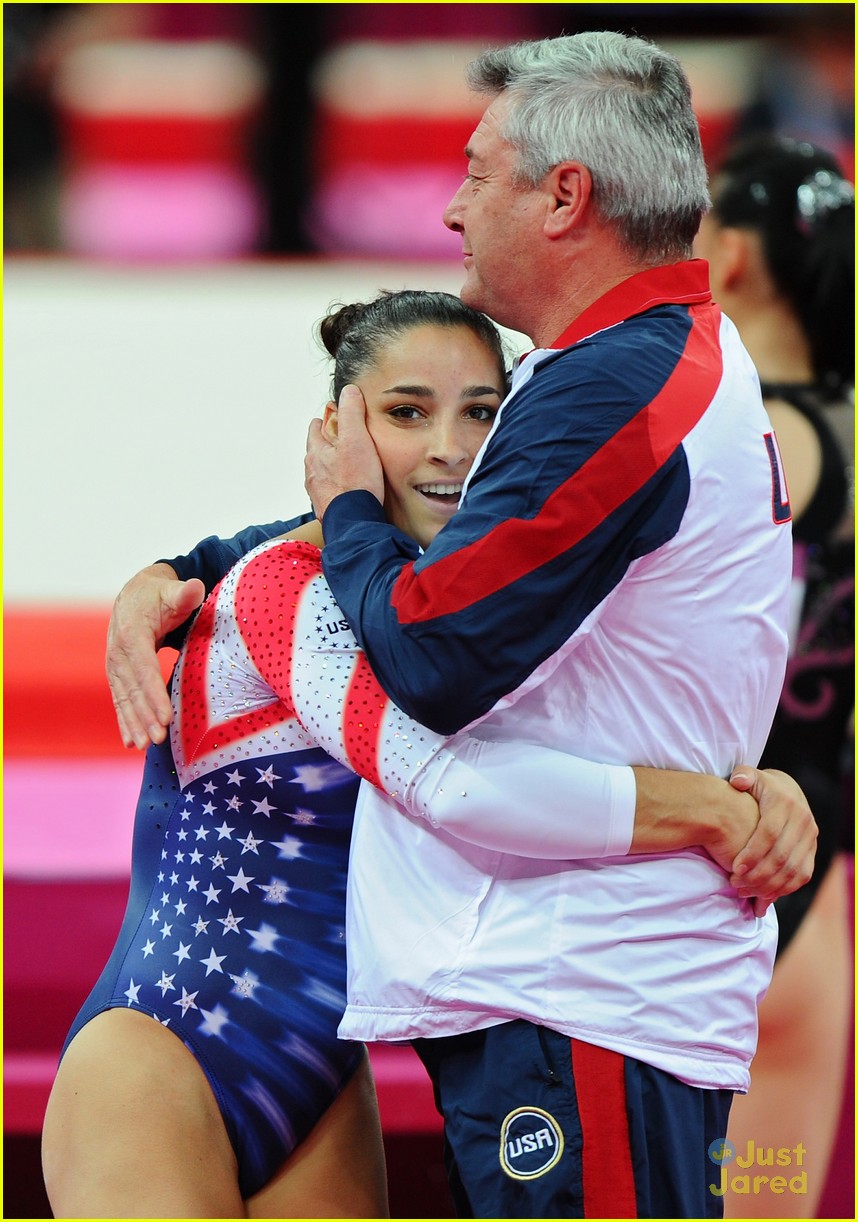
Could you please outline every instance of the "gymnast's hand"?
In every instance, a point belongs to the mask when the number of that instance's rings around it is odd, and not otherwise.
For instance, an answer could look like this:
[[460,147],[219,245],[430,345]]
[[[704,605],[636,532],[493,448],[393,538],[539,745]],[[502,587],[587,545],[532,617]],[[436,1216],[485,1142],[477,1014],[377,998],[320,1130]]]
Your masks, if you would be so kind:
[[205,590],[201,580],[180,581],[170,565],[159,563],[141,570],[122,588],[114,604],[107,635],[106,671],[122,740],[125,746],[143,748],[164,741],[173,714],[157,655],[167,633],[182,624],[203,601]]
[[368,490],[383,504],[384,498],[384,481],[381,463],[366,424],[366,410],[363,396],[358,386],[346,385],[341,392],[337,409],[327,414],[325,422],[315,418],[310,424],[305,461],[305,487],[317,517],[321,521],[331,501],[343,492],[355,490]]
[[740,895],[753,899],[755,915],[762,916],[774,899],[797,890],[812,878],[818,829],[804,794],[796,782],[785,773],[770,769],[762,770],[741,764],[729,779],[733,787],[753,796],[759,805],[760,817],[753,834],[733,861],[731,882]]

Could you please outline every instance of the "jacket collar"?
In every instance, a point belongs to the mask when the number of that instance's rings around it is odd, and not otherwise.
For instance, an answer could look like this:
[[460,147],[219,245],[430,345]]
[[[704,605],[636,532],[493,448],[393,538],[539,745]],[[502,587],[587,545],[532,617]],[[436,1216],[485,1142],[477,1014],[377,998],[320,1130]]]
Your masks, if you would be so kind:
[[634,275],[615,286],[589,306],[550,346],[553,350],[567,348],[586,337],[659,305],[668,304],[704,304],[711,301],[708,262],[700,258],[654,268]]

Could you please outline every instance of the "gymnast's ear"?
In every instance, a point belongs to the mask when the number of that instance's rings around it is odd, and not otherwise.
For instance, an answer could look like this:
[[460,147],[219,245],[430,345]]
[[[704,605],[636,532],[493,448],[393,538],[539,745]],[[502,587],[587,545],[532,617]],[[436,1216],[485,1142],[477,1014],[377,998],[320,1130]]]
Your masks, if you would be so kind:
[[331,441],[336,439],[338,434],[338,421],[337,404],[332,400],[326,404],[323,415],[322,434],[327,440]]

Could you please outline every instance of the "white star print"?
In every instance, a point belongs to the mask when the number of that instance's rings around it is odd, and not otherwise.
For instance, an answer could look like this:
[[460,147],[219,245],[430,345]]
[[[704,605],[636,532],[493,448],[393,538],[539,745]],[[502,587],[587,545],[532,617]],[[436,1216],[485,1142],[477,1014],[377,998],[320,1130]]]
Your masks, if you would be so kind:
[[203,786],[204,792],[210,794],[216,792],[216,787],[212,781],[208,780]]
[[218,1003],[212,1012],[201,1008],[200,1012],[204,1017],[204,1021],[199,1025],[199,1030],[201,1034],[220,1036],[222,1028],[230,1022],[228,1014],[224,1007]]
[[218,839],[220,840],[225,838],[229,839],[231,838],[231,834],[235,829],[232,827],[227,826],[225,820],[220,827],[214,828],[218,833]]
[[228,859],[219,852],[209,859],[212,863],[213,869],[223,868]]
[[189,856],[189,861],[193,864],[198,864],[202,859],[202,855],[199,850],[195,848]]
[[239,840],[239,842],[242,846],[242,855],[246,852],[252,852],[258,854],[258,847],[261,842],[260,840],[255,839],[251,832],[249,833],[245,840]]
[[187,881],[187,887],[189,891],[197,891],[199,883],[195,876],[191,875]]
[[268,818],[273,813],[277,811],[276,807],[270,805],[267,798],[264,798],[259,801],[254,800],[254,813],[263,814]]
[[172,983],[175,977],[175,973],[168,976],[165,971],[162,970],[161,979],[156,982],[156,987],[160,987],[162,991],[162,998],[168,990],[175,990],[175,986]]
[[246,971],[243,976],[239,977],[230,973],[230,978],[234,981],[235,987],[232,991],[242,997],[247,998],[251,998],[255,989],[259,983],[259,979],[252,972]]
[[240,785],[245,778],[237,769],[230,773],[227,774],[227,781],[232,784],[240,786]]
[[142,947],[144,957],[150,957],[154,952],[155,944],[151,940],[147,940],[147,942],[143,948]]
[[298,823],[306,826],[313,825],[316,821],[316,816],[313,812],[299,808],[294,812],[292,812],[292,818]]
[[220,956],[216,955],[213,948],[212,948],[208,957],[199,961],[206,966],[206,977],[208,977],[213,970],[222,974],[223,970],[220,965],[226,957],[225,955]]
[[211,815],[215,813],[215,806],[211,802],[207,802],[203,808],[203,814]]
[[220,889],[215,889],[211,883],[209,887],[203,894],[207,897],[207,905],[217,901],[220,893]]
[[284,840],[277,842],[271,842],[274,847],[278,849],[278,854],[281,859],[295,860],[303,855],[303,846],[299,840],[288,835]]
[[318,765],[305,764],[296,766],[294,770],[295,774],[295,780],[303,787],[306,792],[317,792],[335,783],[341,776],[344,780],[348,774],[339,764],[333,762],[328,764]]
[[274,781],[282,779],[279,775],[274,773],[273,766],[269,765],[267,769],[263,770],[256,768],[258,775],[258,783],[263,783],[269,785],[273,790]]
[[200,917],[192,927],[195,931],[197,936],[206,931],[209,923],[209,921],[205,921]]
[[229,932],[239,932],[238,926],[240,922],[244,920],[244,917],[236,917],[230,908],[228,912],[227,917],[218,919],[220,923],[224,926],[224,935]]
[[258,930],[245,930],[253,940],[251,949],[258,952],[264,952],[273,951],[276,943],[280,935],[275,928],[267,924],[263,923]]
[[171,935],[172,928],[172,924],[168,924],[165,922],[160,931],[162,938],[162,940],[165,939]]
[[186,945],[180,941],[179,949],[172,954],[177,957],[179,964],[190,957],[190,944]]
[[227,808],[237,813],[243,804],[242,800],[236,796],[232,796],[226,803]]
[[190,1008],[197,1009],[195,999],[198,994],[199,990],[197,990],[193,993],[189,995],[183,985],[182,993],[182,997],[172,1004],[181,1007],[183,1018]]
[[245,875],[242,867],[240,867],[238,874],[233,876],[227,876],[233,883],[232,893],[241,890],[249,894],[249,888],[248,884],[253,881],[253,877]]
[[289,888],[283,880],[272,879],[270,885],[258,885],[262,891],[267,892],[266,898],[264,902],[271,903],[285,903]]
[[132,976],[130,979],[129,987],[124,994],[128,999],[128,1003],[129,1008],[133,1004],[139,1004],[139,998],[138,996],[141,985],[134,982]]

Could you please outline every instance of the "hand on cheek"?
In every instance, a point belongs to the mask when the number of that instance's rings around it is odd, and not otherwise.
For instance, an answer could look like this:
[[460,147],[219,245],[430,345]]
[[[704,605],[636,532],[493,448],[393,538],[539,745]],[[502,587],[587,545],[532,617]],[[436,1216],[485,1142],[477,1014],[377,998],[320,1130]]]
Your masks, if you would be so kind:
[[369,491],[383,504],[384,484],[382,467],[376,450],[366,426],[366,410],[363,396],[358,386],[348,385],[343,388],[336,412],[329,403],[324,421],[316,419],[310,423],[305,460],[305,487],[318,517],[322,519],[331,501],[343,492],[360,489]]

